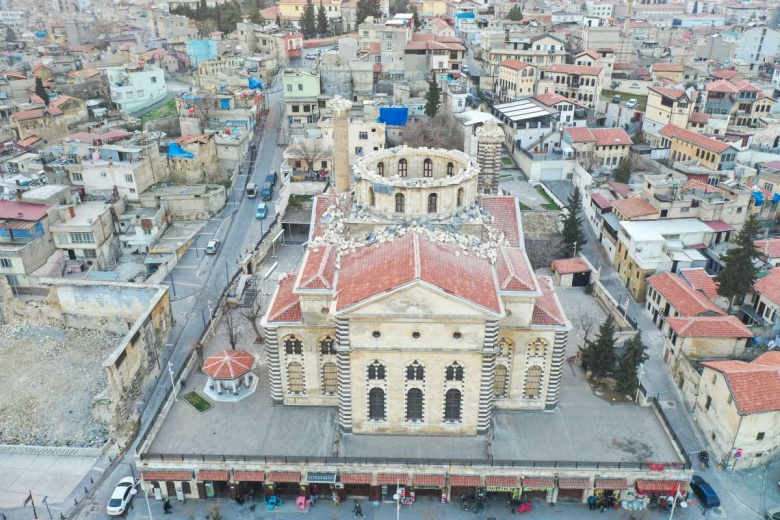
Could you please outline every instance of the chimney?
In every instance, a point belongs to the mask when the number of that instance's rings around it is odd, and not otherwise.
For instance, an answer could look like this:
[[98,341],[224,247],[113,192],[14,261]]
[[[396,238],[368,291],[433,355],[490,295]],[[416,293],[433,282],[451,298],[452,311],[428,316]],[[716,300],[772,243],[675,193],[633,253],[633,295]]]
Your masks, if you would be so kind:
[[336,191],[338,194],[348,192],[350,187],[350,177],[348,128],[350,112],[352,104],[350,101],[338,96],[336,96],[327,102],[327,107],[332,111],[333,127],[334,155],[334,166],[333,164]]

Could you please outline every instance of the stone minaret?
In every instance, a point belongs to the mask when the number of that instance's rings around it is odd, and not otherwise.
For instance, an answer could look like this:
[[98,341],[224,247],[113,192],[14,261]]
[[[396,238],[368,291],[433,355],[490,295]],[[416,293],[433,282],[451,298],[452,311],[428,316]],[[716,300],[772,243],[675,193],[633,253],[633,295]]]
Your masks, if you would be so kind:
[[487,121],[484,125],[476,130],[477,150],[477,160],[479,168],[478,189],[481,194],[497,194],[499,173],[501,165],[501,146],[505,135],[495,120],[492,119]]
[[349,100],[344,99],[339,96],[336,96],[327,102],[327,107],[332,112],[333,128],[334,154],[333,166],[336,192],[340,194],[350,190],[349,138],[348,128],[350,112],[352,104]]

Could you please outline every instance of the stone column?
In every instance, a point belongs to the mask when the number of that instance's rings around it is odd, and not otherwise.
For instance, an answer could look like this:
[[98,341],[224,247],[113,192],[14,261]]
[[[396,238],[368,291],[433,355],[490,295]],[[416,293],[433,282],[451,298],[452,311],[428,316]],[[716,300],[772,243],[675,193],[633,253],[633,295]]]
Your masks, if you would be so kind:
[[496,351],[499,326],[498,321],[492,320],[485,323],[485,336],[482,353],[482,362],[481,379],[479,399],[479,409],[477,430],[478,434],[485,434],[490,430],[494,397],[493,389]]
[[350,112],[352,104],[351,102],[339,96],[336,96],[327,102],[327,107],[332,112],[333,128],[334,154],[333,166],[336,192],[339,194],[348,192],[350,187],[349,140],[348,128]]
[[545,410],[553,410],[557,408],[562,378],[562,371],[565,355],[566,344],[569,331],[563,330],[556,331],[553,351],[551,363],[550,373],[546,395]]
[[498,181],[501,164],[501,149],[504,138],[504,133],[495,120],[489,120],[481,127],[476,130],[477,148],[477,161],[479,168],[478,189],[481,194],[496,194],[498,187]]
[[339,416],[339,425],[342,433],[351,433],[352,429],[351,383],[350,343],[349,338],[349,322],[340,318],[336,320],[337,333],[336,350],[337,348],[338,380]]
[[274,405],[279,405],[283,404],[283,398],[281,374],[280,363],[278,348],[278,338],[276,328],[267,328],[265,331],[268,346],[266,352],[269,369],[269,376],[272,401]]

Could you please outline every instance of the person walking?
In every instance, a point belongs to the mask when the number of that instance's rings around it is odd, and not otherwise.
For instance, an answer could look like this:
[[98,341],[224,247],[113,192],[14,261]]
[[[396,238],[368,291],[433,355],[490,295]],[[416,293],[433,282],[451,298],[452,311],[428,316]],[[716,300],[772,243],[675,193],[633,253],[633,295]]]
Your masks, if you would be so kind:
[[172,508],[169,497],[168,499],[167,497],[163,504],[164,510],[164,514],[172,514],[171,509],[172,511]]
[[596,501],[595,497],[592,495],[588,497],[587,501],[589,506],[589,510],[591,511],[595,511],[596,509]]
[[354,510],[353,508],[354,514],[354,515],[357,519],[358,516],[362,518],[366,518],[362,511],[362,508],[358,502],[359,501],[355,501]]

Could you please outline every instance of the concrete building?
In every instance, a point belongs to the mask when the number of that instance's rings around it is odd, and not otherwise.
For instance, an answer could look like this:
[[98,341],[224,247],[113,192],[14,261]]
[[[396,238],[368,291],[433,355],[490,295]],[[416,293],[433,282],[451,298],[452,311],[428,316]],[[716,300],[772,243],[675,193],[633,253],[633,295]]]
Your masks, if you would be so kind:
[[198,31],[193,22],[184,16],[154,13],[148,18],[149,22],[150,35],[154,38],[158,38],[166,40],[168,44],[182,44],[189,40],[196,40],[199,36]]
[[303,40],[302,34],[279,30],[271,30],[262,25],[247,23],[237,23],[237,29],[238,37],[242,47],[246,53],[268,54],[274,57],[280,66],[288,65],[289,59],[302,56]]
[[131,66],[108,68],[106,72],[108,78],[111,100],[121,112],[130,115],[163,100],[167,95],[164,70],[147,65],[145,66]]
[[662,87],[652,86],[648,88],[648,95],[644,118],[642,122],[642,129],[646,140],[650,145],[660,146],[661,138],[660,130],[670,124],[681,128],[685,128],[692,112],[694,104],[685,90]]
[[486,62],[486,73],[494,77],[498,77],[500,64],[503,60],[512,59],[532,64],[537,68],[545,67],[555,64],[565,64],[566,51],[564,42],[557,37],[550,34],[543,34],[528,38],[518,38],[512,37],[506,38],[505,31],[501,31],[494,46],[489,46],[483,43],[482,56]]
[[563,129],[562,142],[571,147],[580,163],[588,170],[600,169],[605,170],[614,170],[622,159],[627,157],[633,144],[632,140],[622,128],[605,129],[601,128],[569,127]]
[[62,250],[67,254],[68,262],[68,269],[75,272],[86,270],[94,264],[98,270],[112,270],[121,254],[121,248],[115,233],[114,216],[117,212],[112,205],[102,202],[87,202],[83,204],[62,206],[58,209],[59,221],[49,226],[56,248]]
[[610,48],[599,48],[597,49],[588,49],[574,56],[574,64],[579,66],[600,67],[604,72],[603,84],[607,86],[611,84],[615,61],[615,52]]
[[162,234],[168,226],[166,205],[162,203],[160,208],[127,207],[122,215],[118,215],[118,227],[117,234],[123,254],[143,253],[156,244]]
[[55,107],[18,111],[10,115],[10,121],[18,139],[23,140],[32,136],[36,136],[45,139],[55,139],[64,137],[68,132],[67,120],[62,110]]
[[55,249],[49,227],[56,216],[56,211],[52,205],[27,203],[5,200],[0,200],[0,274],[11,287],[26,287],[37,285],[37,278],[30,276],[44,264]]
[[683,63],[653,63],[650,68],[651,73],[654,81],[659,83],[663,80],[667,80],[675,85],[681,85],[684,83],[683,79],[685,67]]
[[319,72],[302,69],[286,69],[283,78],[283,90],[285,102],[285,114],[290,124],[316,123],[319,119],[319,108],[318,99],[321,93]]
[[766,26],[761,27],[743,27],[738,37],[733,58],[750,64],[750,69],[753,70],[756,66],[765,62],[768,58],[777,56],[780,52],[780,32]]
[[555,64],[540,69],[540,81],[547,79],[552,81],[555,92],[565,97],[575,99],[593,109],[599,106],[601,92],[603,88],[604,72],[602,68],[598,67],[583,66],[564,64]]
[[498,79],[494,84],[494,89],[495,99],[501,103],[506,103],[514,101],[519,97],[530,96],[534,94],[536,89],[536,68],[527,63],[512,59],[503,60],[499,65],[499,72]]

